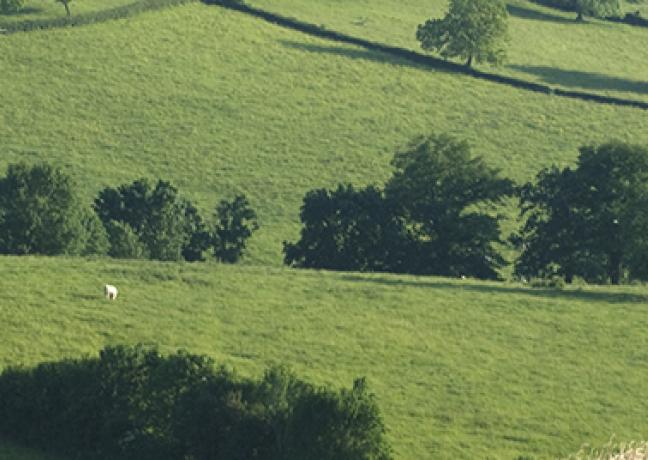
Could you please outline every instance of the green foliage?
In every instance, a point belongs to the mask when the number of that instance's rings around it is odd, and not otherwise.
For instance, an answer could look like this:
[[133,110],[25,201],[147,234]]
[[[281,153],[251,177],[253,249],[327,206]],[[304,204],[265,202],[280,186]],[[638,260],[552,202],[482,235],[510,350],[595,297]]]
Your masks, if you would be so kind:
[[109,248],[108,255],[115,258],[130,259],[148,259],[150,256],[148,249],[128,223],[117,221],[111,219],[105,226],[108,235],[109,243]]
[[263,381],[242,380],[222,369],[215,371],[210,358],[181,352],[165,357],[156,350],[135,346],[105,347],[98,357],[41,364],[33,369],[10,368],[0,375],[0,434],[20,442],[80,458],[139,460],[172,460],[190,457],[205,460],[258,459],[389,459],[389,448],[384,438],[385,429],[374,396],[367,391],[364,380],[356,380],[352,392],[313,388],[282,369],[268,371]]
[[623,278],[647,280],[646,261],[648,254],[648,148],[616,142],[599,145],[581,148],[577,167],[560,169],[554,167],[540,172],[535,183],[527,183],[520,192],[522,215],[527,217],[521,233],[516,239],[523,252],[516,265],[517,273],[528,276],[545,276],[553,274],[564,276],[569,283],[575,275],[592,282],[610,282],[617,285]]
[[255,230],[259,228],[256,212],[251,208],[248,201],[244,195],[238,195],[230,202],[223,200],[217,205],[215,216],[217,221],[214,228],[213,235],[214,256],[220,261],[228,263],[234,263],[238,261],[244,253],[246,246],[246,242]]
[[437,51],[445,58],[459,57],[466,60],[466,65],[470,66],[474,58],[478,63],[485,62],[495,65],[502,64],[506,54],[503,45],[507,38],[508,30],[507,22],[508,14],[504,3],[500,0],[451,0],[448,13],[443,19],[431,19],[418,26],[416,37],[425,51]]
[[[131,235],[131,230],[146,248],[146,252],[151,258],[161,260],[181,260],[185,254],[195,260],[201,253],[201,248],[198,240],[194,236],[194,232],[203,232],[203,225],[195,207],[188,201],[179,196],[176,188],[169,183],[159,180],[153,188],[146,179],[139,179],[130,184],[125,184],[117,188],[107,188],[101,191],[95,201],[95,208],[101,220],[108,229],[112,242],[119,245],[111,253],[120,255],[117,257],[138,257],[144,255]],[[111,221],[121,222],[126,226],[115,226]]]
[[46,255],[67,254],[78,254],[84,251],[84,244],[86,240],[84,225],[84,213],[75,192],[71,179],[61,170],[44,163],[31,166],[21,163],[8,166],[6,177],[0,179],[0,254],[42,254]]
[[353,271],[402,271],[407,257],[407,233],[401,219],[396,215],[394,207],[384,199],[382,191],[372,186],[357,190],[351,185],[346,186],[340,185],[333,191],[322,189],[310,191],[305,196],[300,215],[303,225],[299,241],[295,244],[284,242],[285,264],[306,268],[318,268]]
[[574,0],[574,7],[578,15],[576,19],[582,20],[584,15],[590,16],[599,17],[617,14],[620,10],[619,0]]
[[504,197],[512,193],[512,182],[499,177],[499,171],[487,165],[481,157],[473,157],[468,143],[443,135],[417,138],[402,151],[396,154],[392,163],[396,170],[385,186],[385,197],[399,207],[398,214],[402,215],[416,242],[412,260],[408,262],[408,271],[412,273],[457,276],[462,275],[493,279],[498,277],[497,270],[506,263],[493,244],[501,241],[498,219],[476,209],[477,205],[484,206],[497,203]]
[[82,219],[85,237],[86,239],[82,253],[84,255],[105,255],[109,252],[111,245],[107,231],[103,224],[95,212],[91,209],[87,209]]
[[24,3],[23,0],[0,0],[0,14],[13,14],[18,13],[23,6]]

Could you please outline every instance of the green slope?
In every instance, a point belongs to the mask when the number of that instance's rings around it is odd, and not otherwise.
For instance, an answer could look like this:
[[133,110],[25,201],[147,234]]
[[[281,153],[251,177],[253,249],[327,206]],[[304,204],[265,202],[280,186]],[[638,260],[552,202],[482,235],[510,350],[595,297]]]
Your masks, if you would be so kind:
[[[575,15],[544,7],[522,0],[511,0],[507,2],[510,19],[510,41],[507,47],[508,63],[495,72],[558,87],[640,100],[648,100],[648,48],[642,45],[648,38],[648,29],[590,19],[583,23],[574,22]],[[298,18],[357,36],[421,51],[415,36],[417,25],[432,17],[443,17],[447,8],[447,0],[406,0],[397,2],[388,0],[361,0],[342,2],[331,0],[308,2],[301,0],[251,0],[251,4],[271,11]]]
[[[366,376],[380,403],[398,458],[515,458],[521,454],[544,459],[577,451],[584,441],[601,446],[614,432],[620,440],[646,437],[648,341],[648,322],[645,312],[648,289],[636,287],[571,289],[564,291],[533,290],[517,285],[443,279],[315,272],[265,268],[50,258],[6,257],[0,265],[0,290],[3,294],[0,321],[3,327],[0,367],[17,363],[28,364],[94,352],[108,343],[158,343],[166,352],[182,347],[198,353],[206,353],[248,375],[257,375],[270,363],[286,363],[313,382],[347,386],[358,375]],[[121,291],[116,302],[103,300],[102,283],[114,283]]]
[[304,192],[315,187],[330,187],[339,182],[382,182],[387,175],[393,151],[416,135],[432,132],[449,132],[468,139],[479,153],[516,180],[527,180],[542,166],[573,161],[579,145],[616,138],[642,143],[647,141],[648,111],[594,104],[526,92],[465,77],[424,69],[384,55],[308,37],[231,11],[195,4],[94,26],[18,34],[0,38],[0,83],[3,93],[0,115],[0,168],[19,160],[48,160],[66,167],[77,179],[89,201],[102,186],[119,184],[143,175],[169,179],[207,212],[221,198],[245,191],[259,212],[263,229],[252,240],[251,262],[276,263],[280,260],[281,241],[296,237],[298,211]]

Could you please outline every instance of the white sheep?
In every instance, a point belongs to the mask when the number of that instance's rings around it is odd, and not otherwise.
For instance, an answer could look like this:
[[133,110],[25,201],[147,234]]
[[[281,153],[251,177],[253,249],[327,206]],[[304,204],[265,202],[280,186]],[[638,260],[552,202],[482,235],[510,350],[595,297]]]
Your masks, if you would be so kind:
[[115,300],[118,294],[118,291],[116,287],[112,285],[106,284],[104,287],[105,296],[106,298],[111,300]]

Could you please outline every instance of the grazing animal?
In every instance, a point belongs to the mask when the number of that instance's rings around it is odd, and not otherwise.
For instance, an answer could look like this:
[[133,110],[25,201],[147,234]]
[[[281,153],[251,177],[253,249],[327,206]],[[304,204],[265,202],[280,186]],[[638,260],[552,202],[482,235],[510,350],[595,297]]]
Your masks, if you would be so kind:
[[112,285],[106,284],[104,287],[105,297],[110,300],[115,300],[118,294],[118,291],[116,287]]

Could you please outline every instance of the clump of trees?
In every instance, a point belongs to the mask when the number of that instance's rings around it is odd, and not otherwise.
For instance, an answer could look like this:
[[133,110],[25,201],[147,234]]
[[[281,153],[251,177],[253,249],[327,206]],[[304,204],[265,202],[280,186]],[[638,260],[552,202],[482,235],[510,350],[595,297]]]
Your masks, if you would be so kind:
[[576,167],[559,168],[555,166],[542,170],[534,180],[520,188],[521,215],[526,219],[521,232],[512,239],[522,252],[515,266],[516,274],[526,277],[562,276],[570,283],[576,275],[590,282],[619,284],[623,280],[648,280],[648,148],[616,142],[581,148]]
[[350,185],[340,185],[334,190],[313,190],[305,196],[300,216],[303,224],[300,239],[294,243],[284,242],[285,263],[297,267],[475,277],[485,279],[497,279],[499,270],[507,263],[497,248],[504,243],[495,206],[508,196],[517,194],[523,223],[521,229],[507,240],[518,250],[519,256],[515,262],[515,274],[522,279],[548,280],[557,285],[560,277],[570,284],[576,276],[593,283],[617,283],[634,280],[648,280],[648,148],[616,142],[581,148],[576,167],[559,168],[555,166],[541,170],[535,180],[518,187],[485,164],[481,158],[472,156],[468,144],[446,136],[431,136],[418,139],[393,158],[394,173],[382,190],[373,186],[357,189]]
[[383,190],[373,187],[357,190],[350,186],[338,186],[336,191],[316,190],[306,194],[301,212],[301,219],[304,225],[300,240],[295,243],[284,243],[285,263],[300,267],[455,276],[465,275],[488,279],[498,278],[497,270],[506,263],[494,246],[500,242],[499,218],[477,208],[497,203],[513,191],[512,182],[499,177],[498,171],[486,165],[481,158],[472,156],[468,144],[447,136],[430,136],[417,139],[396,155],[392,163],[395,171]]
[[451,58],[458,57],[465,60],[467,66],[471,66],[474,60],[479,63],[486,62],[495,65],[502,63],[506,55],[504,46],[508,38],[508,14],[504,2],[500,0],[450,0],[449,11],[443,19],[431,19],[418,26],[416,37],[425,51],[437,51],[443,58]]
[[605,17],[603,16],[618,14],[620,7],[619,0],[573,0],[573,7],[577,14],[577,21],[584,21],[584,16],[601,17]]
[[41,364],[34,368],[8,368],[0,376],[0,436],[10,440],[74,458],[152,460],[194,459],[199,460],[240,459],[291,460],[311,459],[386,460],[391,459],[391,450],[385,438],[385,429],[375,397],[370,392],[364,379],[356,379],[352,388],[337,391],[327,387],[316,387],[301,380],[283,367],[271,367],[260,380],[244,379],[222,367],[216,369],[209,357],[180,352],[165,357],[153,348],[116,346],[103,349],[98,356]]
[[115,188],[108,187],[99,193],[92,208],[83,206],[69,177],[59,169],[46,164],[33,165],[18,164],[9,166],[6,177],[0,180],[0,253],[9,254],[79,255],[104,254],[119,258],[148,258],[162,260],[202,261],[211,247],[216,259],[229,263],[237,262],[244,254],[247,240],[258,227],[257,217],[244,195],[237,196],[231,201],[222,200],[215,209],[215,224],[204,221],[196,207],[188,200],[179,195],[178,190],[168,182],[160,180],[154,185],[144,178]]

